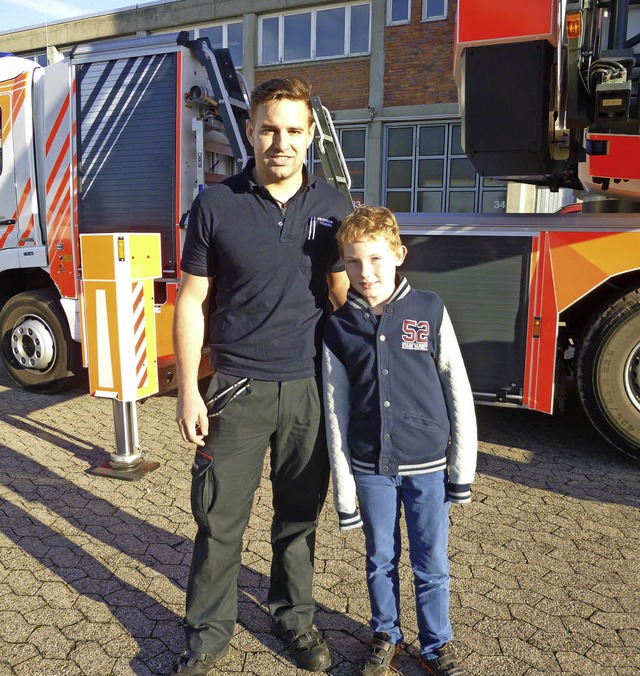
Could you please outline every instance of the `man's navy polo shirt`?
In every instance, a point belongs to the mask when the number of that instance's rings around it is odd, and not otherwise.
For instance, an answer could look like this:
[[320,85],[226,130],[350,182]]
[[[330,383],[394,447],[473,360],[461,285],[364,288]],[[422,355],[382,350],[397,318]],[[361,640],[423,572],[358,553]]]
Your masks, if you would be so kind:
[[214,277],[214,299],[210,308],[209,336],[213,368],[228,374],[265,380],[284,381],[316,375],[321,336],[320,321],[328,302],[327,273],[345,269],[338,259],[335,234],[342,220],[353,208],[350,200],[340,192],[305,172],[306,186],[289,201],[284,215],[267,191],[252,180],[252,159],[244,171],[202,191],[192,205],[180,269],[192,275]]

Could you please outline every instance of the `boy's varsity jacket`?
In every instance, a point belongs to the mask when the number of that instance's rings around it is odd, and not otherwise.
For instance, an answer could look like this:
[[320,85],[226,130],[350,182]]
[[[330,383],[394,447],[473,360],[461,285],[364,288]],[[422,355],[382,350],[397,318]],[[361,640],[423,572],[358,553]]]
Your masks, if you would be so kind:
[[472,393],[454,330],[443,302],[435,293],[412,290],[406,278],[401,277],[380,318],[374,317],[368,302],[353,289],[349,290],[347,303],[327,319],[324,332],[323,365],[327,433],[334,489],[334,501],[342,530],[362,526],[357,507],[353,471],[391,475],[425,474],[447,468],[449,500],[458,503],[469,502],[477,455],[477,431]]

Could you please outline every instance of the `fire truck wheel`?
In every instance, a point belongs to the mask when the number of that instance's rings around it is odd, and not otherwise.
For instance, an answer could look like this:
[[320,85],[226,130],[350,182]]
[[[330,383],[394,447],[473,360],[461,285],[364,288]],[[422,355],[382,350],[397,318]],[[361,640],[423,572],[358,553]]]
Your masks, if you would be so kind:
[[636,458],[640,458],[640,289],[631,289],[605,309],[593,315],[584,334],[579,350],[577,366],[577,383],[580,399],[587,416],[603,437],[622,452]]
[[67,388],[74,384],[74,372],[77,354],[76,344],[71,338],[66,318],[56,292],[51,289],[39,289],[18,294],[7,301],[0,311],[0,333],[1,345],[0,354],[4,365],[10,377],[19,385],[30,390],[40,392],[56,392]]

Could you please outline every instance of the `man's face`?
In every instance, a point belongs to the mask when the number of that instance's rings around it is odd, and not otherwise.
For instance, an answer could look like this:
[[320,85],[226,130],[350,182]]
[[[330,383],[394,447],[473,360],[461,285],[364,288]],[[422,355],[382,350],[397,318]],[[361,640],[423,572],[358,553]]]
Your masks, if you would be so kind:
[[369,303],[372,308],[386,302],[395,290],[395,281],[396,269],[403,261],[406,254],[406,249],[403,245],[397,250],[392,249],[386,239],[379,237],[374,240],[343,245],[342,255],[351,286],[359,292]]
[[307,150],[313,139],[314,125],[310,123],[308,109],[304,102],[282,99],[267,102],[258,106],[254,121],[247,121],[247,136],[254,149],[256,165],[256,179],[258,183],[267,187],[272,184],[283,183],[300,175]]

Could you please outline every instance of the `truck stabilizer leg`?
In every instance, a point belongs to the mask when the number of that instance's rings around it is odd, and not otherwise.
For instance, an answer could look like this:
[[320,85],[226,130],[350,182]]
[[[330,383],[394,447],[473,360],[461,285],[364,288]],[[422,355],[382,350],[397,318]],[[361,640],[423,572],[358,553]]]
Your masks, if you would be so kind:
[[136,402],[120,401],[112,399],[116,444],[116,452],[111,454],[109,462],[90,470],[89,473],[94,475],[130,481],[135,481],[143,478],[145,474],[158,468],[160,463],[147,461],[142,459],[138,435],[137,423]]

